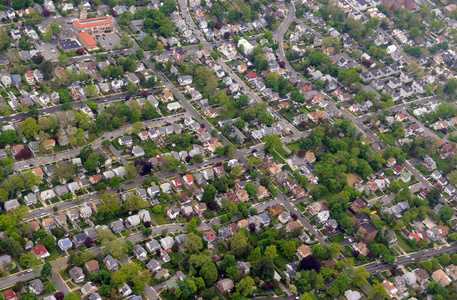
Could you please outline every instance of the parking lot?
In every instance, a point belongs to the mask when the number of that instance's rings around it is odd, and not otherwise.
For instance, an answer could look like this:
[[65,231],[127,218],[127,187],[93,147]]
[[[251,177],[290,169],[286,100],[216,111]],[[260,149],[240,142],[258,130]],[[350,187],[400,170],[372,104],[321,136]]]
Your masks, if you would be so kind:
[[40,42],[36,44],[35,45],[37,50],[41,50],[41,54],[42,54],[45,60],[56,60],[58,56],[61,53],[57,50],[56,45],[57,47],[57,42],[55,41],[44,43],[46,42]]
[[95,36],[94,37],[95,41],[100,42],[102,46],[105,50],[113,50],[113,49],[116,45],[121,46],[121,41],[120,36],[116,33],[105,33]]

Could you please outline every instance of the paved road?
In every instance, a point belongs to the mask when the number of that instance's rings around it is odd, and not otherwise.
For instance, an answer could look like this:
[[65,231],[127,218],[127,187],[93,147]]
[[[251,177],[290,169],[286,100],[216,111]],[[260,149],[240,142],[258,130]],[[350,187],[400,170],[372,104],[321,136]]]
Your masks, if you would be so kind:
[[[13,164],[13,168],[16,170],[20,170],[28,168],[31,166],[50,163],[73,157],[76,157],[84,146],[80,146],[72,149],[65,152],[60,152],[53,155],[48,155],[44,157],[39,157],[32,159],[24,161],[19,161]],[[163,125],[167,123],[172,123],[178,121],[182,119],[191,116],[186,113],[182,115],[180,114],[159,118],[163,120],[156,119],[143,122],[145,126],[150,127],[155,126],[159,126]],[[106,133],[99,139],[90,144],[93,149],[97,148],[101,146],[103,140],[107,139],[111,139],[118,136],[124,134],[127,128],[131,127],[130,124],[115,130],[111,132]]]
[[[440,255],[446,253],[452,253],[456,251],[457,251],[457,245],[453,245],[448,247],[447,247],[437,250],[423,251],[419,253],[411,254],[409,258],[404,256],[397,259],[398,260],[394,263],[397,265],[402,265],[414,262],[414,259],[418,257],[420,255],[422,255],[422,260],[431,258],[436,255]],[[366,270],[371,273],[379,271],[390,268],[394,265],[392,264],[379,263],[379,264],[366,267]]]

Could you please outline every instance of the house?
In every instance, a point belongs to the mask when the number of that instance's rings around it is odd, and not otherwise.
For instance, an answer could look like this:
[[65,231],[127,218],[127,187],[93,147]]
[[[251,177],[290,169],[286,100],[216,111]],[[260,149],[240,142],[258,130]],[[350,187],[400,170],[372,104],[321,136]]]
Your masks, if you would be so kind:
[[44,289],[44,286],[40,279],[35,279],[29,282],[29,288],[31,292],[35,295],[38,295],[42,293]]
[[178,102],[172,102],[167,104],[167,108],[170,112],[171,111],[177,110],[182,108],[181,104]]
[[13,290],[9,289],[10,290],[7,290],[3,292],[2,293],[4,299],[7,300],[18,300],[17,296],[16,298],[16,294]]
[[118,143],[122,146],[124,146],[124,145],[128,147],[130,147],[131,146],[133,142],[133,138],[130,136],[124,136],[126,137],[121,137],[118,139]]
[[207,207],[206,203],[201,203],[197,204],[194,208],[195,212],[200,216],[204,214],[206,212],[207,208]]
[[301,260],[306,257],[312,254],[312,251],[310,246],[302,244],[302,245],[298,247],[296,254],[299,258]]
[[384,282],[382,284],[386,290],[387,292],[388,297],[392,298],[393,297],[397,294],[398,290],[394,285],[394,284],[389,281],[384,280]]
[[180,85],[187,85],[191,84],[193,79],[192,80],[192,76],[188,75],[184,75],[186,76],[179,76],[177,80]]
[[355,227],[357,231],[361,228],[365,228],[366,234],[363,240],[366,243],[373,240],[376,236],[378,232],[377,228],[374,226],[371,220],[370,216],[369,216],[365,213],[359,213],[354,216],[356,223]]
[[232,234],[228,228],[226,227],[220,227],[218,230],[218,235],[219,235],[221,239],[225,241],[226,240],[232,236]]
[[442,269],[439,269],[432,273],[432,279],[440,285],[445,287],[449,285],[452,281],[446,274]]
[[291,219],[291,214],[287,211],[283,211],[278,217],[278,221],[283,224],[285,224],[289,222],[292,218]]
[[98,261],[94,260],[92,260],[85,262],[84,267],[84,268],[89,274],[93,274],[99,272],[100,270],[99,266]]
[[83,272],[82,268],[75,266],[69,270],[69,274],[75,283],[79,283],[84,281],[85,277],[85,276]]
[[156,240],[151,240],[145,244],[145,246],[148,252],[153,253],[154,253],[161,248],[159,242]]
[[153,259],[151,259],[146,265],[147,269],[154,273],[162,269],[160,264],[159,264],[157,260]]
[[35,255],[40,257],[44,259],[50,257],[50,255],[49,253],[43,245],[39,244],[33,247],[32,246],[32,251]]
[[429,171],[434,170],[437,168],[436,164],[432,158],[430,156],[426,155],[423,158],[422,165],[428,169]]
[[297,221],[291,221],[293,222],[289,222],[286,226],[286,230],[288,234],[292,233],[294,230],[300,227],[300,223]]
[[216,241],[217,238],[213,231],[208,231],[203,233],[203,240],[207,241],[208,243],[212,243]]
[[405,170],[404,169],[401,165],[396,165],[393,169],[394,171],[394,175],[398,175],[402,174]]
[[168,278],[170,275],[169,270],[167,269],[163,269],[159,270],[156,274],[155,279],[160,280],[161,278],[168,279]]
[[91,282],[87,282],[80,290],[83,297],[86,297],[97,291],[97,288],[95,284]]
[[14,209],[18,208],[20,205],[17,199],[12,199],[14,200],[11,200],[4,202],[4,208],[6,212],[7,212]]
[[133,248],[133,252],[135,256],[138,260],[143,261],[147,259],[147,253],[145,249],[140,245],[135,245]]
[[65,238],[60,240],[59,240],[57,244],[58,244],[59,249],[61,249],[63,251],[67,251],[67,250],[72,248],[73,246],[73,244],[69,238]]
[[174,243],[174,239],[172,237],[166,236],[168,237],[162,238],[160,241],[160,245],[161,243],[162,248],[166,250],[171,249],[171,247],[172,247]]
[[233,280],[226,278],[227,279],[222,279],[215,283],[216,288],[222,293],[230,291],[234,288],[234,285]]
[[24,197],[24,200],[27,206],[33,205],[37,203],[37,198],[35,194],[31,193],[30,193]]
[[344,296],[348,299],[346,300],[357,300],[361,299],[362,296],[361,296],[360,292],[357,291],[347,290],[344,292]]
[[427,272],[423,269],[418,269],[414,270],[414,271],[416,278],[416,280],[420,283],[418,284],[423,284],[429,280],[429,276]]
[[446,268],[445,271],[447,275],[455,281],[457,280],[457,266],[456,266],[452,264]]
[[113,232],[114,233],[116,234],[122,232],[124,230],[124,226],[122,220],[119,220],[111,222],[110,227]]
[[141,221],[139,215],[132,215],[126,218],[126,225],[129,227],[135,227],[139,225],[140,225]]
[[126,297],[132,294],[133,292],[129,285],[127,283],[123,283],[123,284],[119,289],[119,295],[122,297]]

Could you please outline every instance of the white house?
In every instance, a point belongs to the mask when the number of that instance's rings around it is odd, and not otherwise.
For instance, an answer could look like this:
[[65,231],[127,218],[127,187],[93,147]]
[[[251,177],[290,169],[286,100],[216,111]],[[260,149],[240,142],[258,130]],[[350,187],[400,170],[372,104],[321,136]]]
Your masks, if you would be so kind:
[[172,103],[168,103],[167,108],[169,111],[173,111],[176,110],[181,109],[182,106],[181,105],[179,102],[170,102]]
[[180,85],[188,85],[192,83],[192,76],[188,75],[184,75],[186,76],[179,76],[177,80]]
[[254,47],[250,44],[250,42],[243,38],[241,38],[238,42],[238,46],[240,49],[241,45],[243,47],[242,50],[246,55],[250,55],[253,51]]

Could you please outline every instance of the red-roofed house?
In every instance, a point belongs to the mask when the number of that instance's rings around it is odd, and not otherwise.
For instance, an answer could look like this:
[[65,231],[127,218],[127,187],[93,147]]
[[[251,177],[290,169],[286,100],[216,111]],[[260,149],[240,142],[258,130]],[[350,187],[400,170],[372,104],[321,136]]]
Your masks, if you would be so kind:
[[394,174],[397,175],[399,175],[405,171],[403,167],[401,165],[397,165],[392,169],[394,170]]
[[182,178],[184,182],[184,184],[188,187],[192,187],[190,186],[194,185],[194,180],[192,175],[188,174],[186,176],[185,174]]
[[12,290],[7,290],[2,293],[2,294],[5,300],[17,300],[17,298],[15,292]]
[[395,117],[395,121],[400,122],[404,121],[407,117],[402,113],[398,113]]
[[181,190],[182,188],[182,180],[180,178],[176,178],[171,180],[170,181],[170,182],[173,188],[177,191]]
[[257,77],[256,73],[252,72],[251,72],[247,74],[247,78],[249,79],[253,79]]
[[42,258],[46,258],[50,257],[50,255],[49,253],[43,245],[39,244],[34,247],[32,247],[32,251],[35,255],[40,257]]
[[28,70],[24,75],[24,76],[26,80],[28,85],[35,85],[35,81],[34,76],[32,72]]
[[208,241],[206,242],[211,243],[215,241],[217,237],[216,236],[213,231],[207,231],[209,232],[204,232],[203,235],[203,240]]

